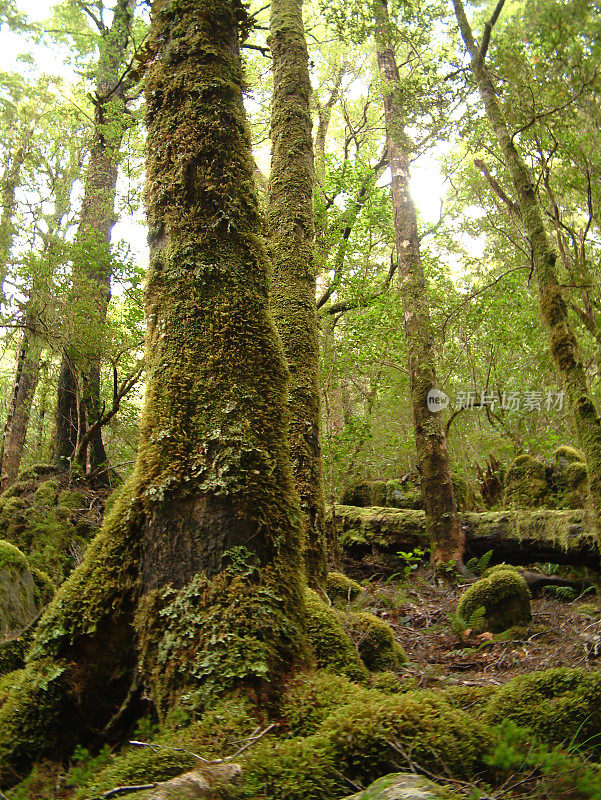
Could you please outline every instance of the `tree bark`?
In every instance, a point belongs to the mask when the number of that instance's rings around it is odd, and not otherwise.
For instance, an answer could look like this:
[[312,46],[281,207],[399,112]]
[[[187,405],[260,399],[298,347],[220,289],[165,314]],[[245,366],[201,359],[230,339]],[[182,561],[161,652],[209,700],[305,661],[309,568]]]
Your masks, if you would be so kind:
[[425,279],[421,260],[415,208],[409,192],[409,150],[404,129],[404,115],[400,97],[400,80],[393,44],[386,0],[374,0],[375,37],[379,70],[384,86],[384,108],[389,162],[392,178],[391,184],[395,237],[409,366],[410,385],[417,453],[417,465],[420,473],[424,506],[430,537],[433,562],[438,565],[452,561],[462,565],[465,539],[459,520],[450,469],[445,431],[441,413],[431,412],[428,406],[428,393],[437,386],[434,362],[433,337]]
[[272,105],[272,159],[267,202],[268,235],[273,262],[273,273],[270,291],[270,306],[283,343],[290,374],[288,405],[290,416],[289,438],[294,478],[306,526],[305,566],[310,585],[324,585],[327,569],[324,527],[323,469],[320,442],[319,350],[317,329],[313,199],[314,167],[310,105],[311,88],[302,12],[302,0],[271,0],[270,45],[273,57],[274,91]]
[[[599,552],[596,538],[586,523],[584,510],[567,511],[519,509],[515,511],[488,512],[484,513],[464,512],[459,515],[466,534],[466,553],[470,556],[480,557],[492,549],[495,563],[504,562],[522,565],[547,562],[589,567],[598,570]],[[424,511],[375,507],[365,508],[335,505],[337,533],[343,552],[352,559],[367,559],[372,570],[374,557],[383,559],[382,564],[397,572],[402,566],[397,554],[401,551],[408,552],[430,546]],[[332,511],[328,515],[328,525],[332,524]]]
[[146,77],[148,146],[147,182],[150,264],[147,286],[147,387],[141,423],[140,447],[134,472],[78,569],[61,588],[39,624],[25,672],[0,709],[0,778],[7,784],[35,759],[69,755],[76,741],[86,744],[112,719],[134,681],[143,680],[161,715],[178,702],[197,713],[226,691],[242,689],[268,710],[283,674],[306,659],[302,632],[304,577],[301,553],[300,507],[295,494],[287,441],[287,371],[280,340],[268,312],[268,264],[254,180],[250,137],[242,100],[243,80],[237,29],[246,16],[238,0],[159,0],[153,4],[149,47],[152,54]]
[[[103,335],[109,299],[112,270],[110,245],[112,229],[115,223],[114,206],[121,146],[126,127],[126,103],[125,88],[126,56],[133,16],[134,0],[118,0],[110,29],[103,33],[97,69],[93,139],[85,181],[83,202],[75,246],[73,285],[75,304],[73,327],[65,347],[59,379],[58,393],[60,400],[56,420],[55,464],[60,468],[68,467],[79,438],[84,435],[86,424],[91,426],[100,414],[100,375],[103,345]],[[90,468],[95,471],[108,461],[102,440],[101,428],[97,428],[90,446]],[[73,437],[73,420],[78,420],[78,434]],[[82,458],[83,467],[88,462],[85,452]],[[78,378],[74,381],[71,374],[74,369]]]
[[2,178],[1,187],[1,200],[2,204],[0,220],[0,301],[4,300],[4,283],[14,237],[14,218],[16,207],[16,192],[20,179],[21,170],[26,154],[26,149],[24,145],[19,145],[6,165]]
[[486,26],[481,48],[476,43],[461,0],[452,0],[460,31],[471,58],[471,68],[488,118],[511,175],[524,229],[531,244],[535,278],[537,283],[541,316],[549,331],[551,353],[557,370],[561,378],[574,420],[578,441],[586,459],[589,478],[589,489],[598,536],[601,542],[601,421],[590,393],[576,338],[569,320],[567,307],[557,277],[556,264],[557,256],[546,229],[531,173],[515,145],[506,119],[498,99],[494,82],[484,62],[491,31],[503,6],[502,2],[498,3],[492,18]]
[[16,356],[16,367],[0,454],[0,494],[17,480],[27,433],[31,409],[39,378],[42,343],[34,328],[36,322],[28,311]]

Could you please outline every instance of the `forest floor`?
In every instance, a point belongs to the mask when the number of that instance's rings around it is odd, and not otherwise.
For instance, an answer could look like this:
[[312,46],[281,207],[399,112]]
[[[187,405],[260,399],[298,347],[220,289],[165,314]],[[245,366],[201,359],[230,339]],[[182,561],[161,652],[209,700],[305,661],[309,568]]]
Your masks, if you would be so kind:
[[501,635],[461,633],[454,618],[459,598],[469,584],[461,583],[451,588],[437,586],[431,568],[423,567],[412,573],[408,580],[369,583],[367,592],[359,599],[361,607],[385,619],[393,628],[398,641],[406,651],[409,661],[403,671],[407,679],[413,679],[420,688],[442,688],[449,685],[500,685],[519,674],[561,666],[601,669],[601,606],[592,590],[570,601],[544,592],[540,596],[532,598],[532,622],[528,627]]

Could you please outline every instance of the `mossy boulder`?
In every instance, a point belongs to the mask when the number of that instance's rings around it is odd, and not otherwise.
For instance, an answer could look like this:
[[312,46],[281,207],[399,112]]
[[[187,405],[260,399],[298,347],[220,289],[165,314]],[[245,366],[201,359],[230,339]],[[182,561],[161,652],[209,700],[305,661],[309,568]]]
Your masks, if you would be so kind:
[[564,461],[568,463],[577,462],[584,462],[584,455],[578,450],[570,446],[563,445],[559,447],[554,451],[553,456],[556,461]]
[[549,502],[549,487],[547,481],[545,465],[532,456],[525,454],[514,459],[507,471],[505,482],[505,505],[510,508],[525,508],[542,506]]
[[406,654],[400,644],[396,642],[392,628],[383,620],[368,612],[349,612],[344,615],[342,620],[345,628],[354,642],[364,663],[370,671],[387,671],[399,669],[407,660]]
[[48,578],[44,573],[31,568],[25,555],[16,546],[4,541],[0,541],[0,641],[12,640],[19,637],[23,631],[39,616],[41,610],[53,595],[53,588]]
[[36,506],[51,506],[56,504],[59,492],[59,485],[57,481],[53,480],[47,480],[40,484],[35,491],[33,498],[33,504]]
[[375,480],[377,481],[366,481],[349,486],[345,488],[342,494],[340,502],[345,505],[361,507],[380,506],[384,506],[386,502],[386,481]]
[[[457,605],[457,613],[477,631],[489,630],[494,633],[500,633],[516,625],[528,624],[531,620],[530,593],[524,578],[513,570],[503,569],[492,572],[489,576],[477,581],[464,592]],[[483,616],[474,620],[474,615],[480,607],[484,609]]]
[[57,501],[59,506],[75,511],[84,509],[85,505],[85,496],[82,491],[75,489],[65,489],[58,494]]
[[363,591],[363,587],[356,581],[337,571],[332,571],[327,574],[326,583],[326,592],[332,603],[345,605],[349,603],[353,600]]
[[452,795],[446,788],[442,787],[423,777],[412,773],[394,773],[378,779],[364,790],[346,798],[346,800],[451,800],[457,795]]
[[516,677],[495,691],[487,703],[484,715],[485,721],[497,725],[507,718],[522,727],[528,728],[546,744],[578,746],[581,750],[592,753],[598,758],[601,753],[601,673],[594,671],[561,667]]
[[318,667],[329,670],[337,674],[346,676],[354,680],[366,681],[368,676],[367,670],[361,661],[352,640],[344,629],[340,620],[334,609],[326,605],[320,598],[315,591],[309,589],[306,593],[306,629],[309,643]]

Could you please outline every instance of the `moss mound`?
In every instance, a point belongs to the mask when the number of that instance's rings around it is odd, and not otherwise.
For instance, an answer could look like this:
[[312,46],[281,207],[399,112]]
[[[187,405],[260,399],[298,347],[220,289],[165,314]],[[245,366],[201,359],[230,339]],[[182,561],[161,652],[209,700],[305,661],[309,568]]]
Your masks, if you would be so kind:
[[572,669],[562,667],[516,677],[495,691],[487,704],[484,715],[487,722],[497,724],[508,718],[522,727],[528,728],[543,741],[552,745],[578,745],[581,750],[592,753],[598,757],[601,752],[601,674],[582,669]]
[[357,697],[349,703],[345,701],[320,723],[313,734],[288,740],[269,739],[250,750],[244,764],[242,797],[249,798],[268,796],[277,800],[333,800],[345,795],[350,781],[366,785],[383,775],[413,761],[425,769],[439,771],[461,778],[471,775],[483,766],[482,756],[491,750],[492,733],[486,726],[461,710],[451,707],[444,699],[432,692],[414,692],[388,697],[369,690],[359,690]]
[[306,628],[310,646],[316,661],[318,668],[327,669],[337,674],[345,676],[353,680],[366,681],[368,674],[351,639],[344,629],[340,620],[334,610],[325,605],[314,590],[307,590],[305,599],[306,605]]
[[[517,625],[526,624],[531,621],[530,593],[523,577],[513,570],[500,569],[477,581],[465,591],[458,603],[457,613],[477,631],[489,630],[496,634]],[[479,608],[485,609],[482,618],[474,619],[474,616]]]
[[356,598],[363,590],[363,587],[356,581],[337,571],[332,571],[327,573],[326,584],[326,592],[331,601],[336,604],[346,605]]
[[393,773],[377,780],[364,790],[350,796],[347,800],[452,800],[458,795],[452,795],[444,788],[421,776],[409,773]]
[[48,574],[54,584],[59,585],[82,559],[87,545],[101,526],[105,501],[108,490],[94,490],[83,477],[77,479],[77,485],[70,485],[68,475],[58,474],[49,465],[39,465],[24,472],[19,481],[0,496],[0,536],[15,545],[26,554],[30,565]]
[[354,642],[365,665],[372,671],[387,671],[399,669],[402,664],[406,663],[407,657],[402,647],[396,642],[391,627],[383,620],[368,612],[350,612],[343,615],[342,623]]
[[510,508],[524,508],[542,506],[549,500],[549,488],[547,482],[545,465],[530,455],[522,455],[513,460],[507,471],[505,482],[505,505]]
[[569,463],[574,462],[584,462],[584,456],[580,451],[573,447],[564,445],[559,447],[554,451],[553,456],[556,461],[564,460]]

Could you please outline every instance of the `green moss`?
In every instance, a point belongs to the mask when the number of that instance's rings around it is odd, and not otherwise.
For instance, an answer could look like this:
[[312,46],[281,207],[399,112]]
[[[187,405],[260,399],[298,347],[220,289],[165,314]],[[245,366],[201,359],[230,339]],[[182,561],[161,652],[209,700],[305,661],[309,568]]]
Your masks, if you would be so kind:
[[580,451],[573,447],[564,445],[556,449],[553,454],[554,459],[558,461],[562,459],[570,463],[575,462],[584,462],[584,457]]
[[321,723],[335,710],[360,698],[371,697],[375,700],[382,699],[381,695],[374,692],[366,695],[369,690],[341,675],[336,675],[326,670],[319,670],[315,672],[301,673],[294,678],[286,688],[281,707],[281,715],[293,736],[305,736],[315,733]]
[[410,800],[451,800],[458,797],[447,789],[421,776],[405,773],[391,773],[391,774],[378,779],[364,790],[350,796],[345,800]]
[[587,482],[588,478],[588,474],[586,464],[583,462],[576,462],[574,461],[569,464],[565,471],[566,484],[572,489],[577,489]]
[[128,747],[112,760],[110,764],[102,769],[75,794],[76,800],[100,796],[103,792],[119,786],[126,786],[146,784],[167,780],[198,766],[199,762],[191,755],[170,749],[158,749],[154,752],[151,748],[143,747]]
[[389,697],[378,703],[368,700],[358,700],[338,710],[325,720],[318,732],[329,744],[335,755],[335,761],[339,770],[352,779],[368,782],[404,764],[403,751],[423,768],[459,777],[471,776],[478,768],[491,740],[490,731],[471,714],[452,707],[434,692],[410,692],[400,695]]
[[368,612],[349,612],[342,616],[343,625],[353,640],[365,665],[372,671],[383,671],[399,669],[407,660],[404,650],[396,641],[391,627],[383,620]]
[[48,480],[40,484],[36,490],[33,499],[33,504],[36,506],[51,506],[55,504],[57,500],[59,489],[59,484],[54,480]]
[[17,638],[9,640],[0,641],[0,675],[11,673],[24,667],[25,655],[29,642],[23,638]]
[[525,508],[542,505],[549,500],[549,488],[547,483],[545,466],[531,455],[522,455],[513,460],[507,471],[505,482],[505,506],[510,507]]
[[498,724],[507,718],[534,732],[541,740],[551,745],[561,744],[573,746],[578,745],[582,750],[597,755],[601,754],[601,674],[594,671],[561,667],[516,677],[495,691],[487,704],[484,717],[489,723]]
[[530,594],[524,578],[512,570],[499,570],[492,572],[491,576],[480,579],[465,591],[458,603],[457,612],[464,620],[470,621],[477,609],[484,608],[484,617],[474,624],[478,631],[487,630],[497,633],[504,631],[515,625],[526,624],[531,621]]
[[64,663],[46,659],[27,666],[20,674],[0,709],[0,782],[14,781],[15,771],[26,768],[32,761],[56,755],[56,741],[48,735],[48,730],[53,728],[60,733],[62,753],[72,750],[77,740],[77,731],[68,715],[69,704],[65,700],[71,689]]
[[474,490],[466,478],[457,474],[453,473],[452,480],[456,503],[459,511],[474,511],[476,508],[476,495]]
[[13,567],[21,569],[28,569],[28,560],[24,553],[15,546],[9,542],[0,540],[0,569],[9,569]]
[[0,709],[6,701],[14,687],[19,684],[24,672],[23,668],[17,670],[5,673],[6,674],[0,674]]
[[56,471],[55,465],[40,463],[31,465],[20,473],[19,478],[20,481],[24,481],[33,479],[38,480],[39,478],[54,474]]
[[370,685],[373,689],[384,694],[390,695],[403,693],[409,691],[413,691],[419,688],[416,678],[408,678],[402,679],[396,672],[388,671],[376,672],[371,676]]
[[14,496],[7,499],[3,504],[2,511],[0,515],[0,532],[4,538],[16,543],[20,542],[21,535],[26,523],[25,511],[29,508],[29,504],[26,499],[20,496]]
[[340,675],[344,675],[353,680],[366,681],[368,674],[349,635],[345,631],[340,620],[333,609],[325,605],[313,590],[307,590],[306,597],[306,629],[309,643],[318,667],[326,669]]
[[488,577],[500,571],[509,571],[523,577],[523,568],[515,565],[503,562],[492,566],[485,570],[483,577]]
[[81,510],[85,508],[85,495],[81,491],[73,489],[65,489],[58,494],[57,502],[59,506],[72,510]]
[[[211,579],[200,573],[179,591],[171,588],[147,594],[138,607],[136,623],[140,638],[141,666],[152,689],[154,704],[161,716],[177,703],[186,703],[195,710],[203,710],[217,698],[239,685],[266,687],[267,680],[283,673],[286,660],[295,655],[292,644],[296,634],[291,622],[282,614],[282,598],[269,567],[263,569],[244,559],[241,563],[227,568]],[[276,692],[275,681],[270,687],[272,692]],[[185,692],[185,700],[180,697]]]
[[332,571],[327,573],[326,582],[326,593],[332,602],[346,605],[356,598],[363,590],[363,587],[356,581],[337,571]]

